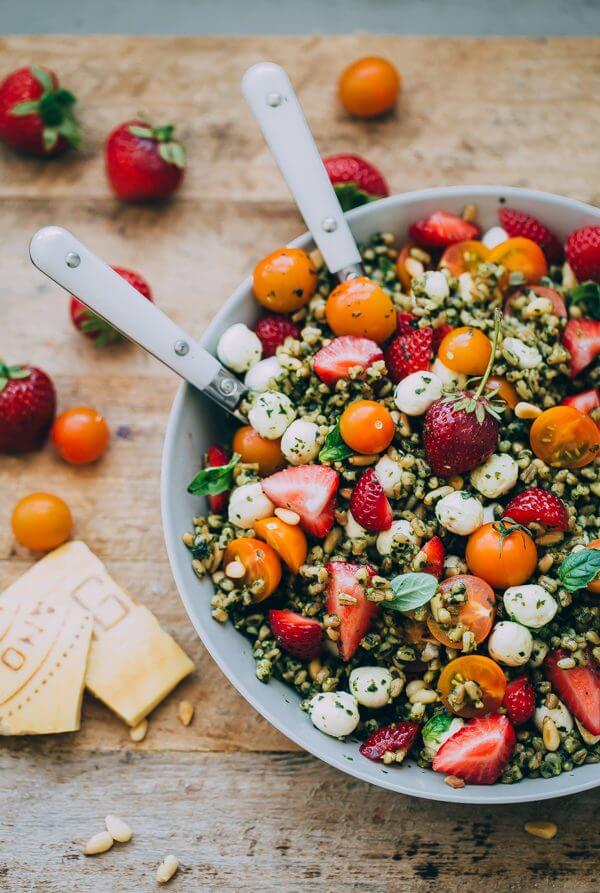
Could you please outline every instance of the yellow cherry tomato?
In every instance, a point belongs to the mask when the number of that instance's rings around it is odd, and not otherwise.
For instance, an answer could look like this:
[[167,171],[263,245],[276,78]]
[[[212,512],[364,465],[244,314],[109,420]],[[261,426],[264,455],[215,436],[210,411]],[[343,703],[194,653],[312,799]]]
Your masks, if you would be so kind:
[[547,262],[541,249],[535,242],[523,237],[513,237],[501,243],[491,250],[489,257],[490,263],[503,266],[506,272],[502,281],[502,285],[508,285],[510,273],[521,273],[528,284],[534,284],[547,274]]
[[276,552],[293,573],[297,573],[305,561],[308,549],[306,536],[299,526],[287,524],[278,517],[274,516],[256,521],[253,526],[258,537],[265,540]]
[[[498,664],[488,657],[481,655],[474,654],[459,657],[451,661],[443,668],[438,681],[438,688],[445,706],[452,712],[462,717],[468,718],[493,712],[500,707],[506,691],[506,677]],[[474,681],[481,690],[482,695],[480,704],[470,699],[466,699],[461,707],[450,697],[454,688],[468,681]]]
[[490,252],[488,248],[481,242],[474,240],[468,240],[449,246],[444,252],[440,261],[440,267],[448,269],[452,276],[457,277],[466,272],[473,273],[477,272],[479,265],[489,260]]
[[515,389],[511,383],[502,377],[492,375],[488,380],[486,387],[486,397],[491,400],[500,399],[504,401],[510,409],[514,410],[520,399]]
[[600,451],[600,431],[591,417],[568,405],[559,405],[544,411],[535,420],[530,430],[530,442],[535,455],[552,467],[561,468],[581,468],[591,463]]
[[282,571],[280,558],[270,544],[254,538],[239,537],[230,542],[225,551],[223,561],[223,566],[226,570],[228,565],[235,561],[240,562],[244,569],[244,576],[236,578],[236,582],[249,586],[258,580],[262,580],[262,585],[259,591],[254,594],[254,602],[260,602],[267,598],[277,587],[281,578]]
[[392,108],[401,89],[401,79],[396,68],[385,59],[378,57],[365,57],[354,62],[343,71],[339,83],[339,93],[342,104],[349,113],[357,117],[368,118],[380,116]]
[[20,544],[29,549],[34,550],[47,551],[58,547],[69,539],[73,524],[70,510],[64,501],[54,494],[38,492],[30,494],[19,501],[13,509],[12,518],[12,527],[14,535]]
[[365,277],[359,277],[342,282],[332,291],[327,300],[326,307],[326,318],[328,324],[336,336],[349,335],[367,337],[379,343],[390,337],[396,331],[396,313],[390,296],[375,282]]
[[492,344],[490,340],[480,329],[468,326],[453,329],[443,338],[437,356],[446,367],[456,372],[468,375],[482,375],[486,370],[492,351]]
[[467,543],[465,556],[468,567],[472,574],[484,580],[496,589],[503,589],[526,583],[534,573],[537,563],[537,548],[532,538],[528,532],[508,519],[502,521],[492,522],[483,525],[470,535]]
[[253,291],[259,303],[269,310],[280,313],[290,313],[294,312],[309,302],[316,290],[318,279],[317,269],[307,253],[298,248],[282,248],[273,252],[261,260],[256,266],[253,273]]
[[357,452],[365,454],[379,453],[386,449],[392,441],[395,431],[395,424],[391,415],[385,406],[372,400],[360,400],[349,405],[340,418],[340,434],[347,445]]
[[233,452],[238,453],[243,463],[258,464],[261,476],[268,476],[282,469],[285,465],[285,458],[281,450],[280,439],[273,440],[262,437],[251,426],[247,425],[237,429],[234,435],[232,445]]

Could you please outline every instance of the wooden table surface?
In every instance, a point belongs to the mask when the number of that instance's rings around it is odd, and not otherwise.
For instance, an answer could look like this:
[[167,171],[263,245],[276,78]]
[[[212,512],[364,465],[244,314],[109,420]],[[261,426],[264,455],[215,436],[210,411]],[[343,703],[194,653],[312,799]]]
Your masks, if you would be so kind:
[[[14,891],[122,891],[155,889],[155,865],[170,851],[182,862],[172,890],[286,890],[427,891],[438,885],[446,891],[517,890],[593,891],[599,834],[593,825],[594,793],[514,807],[460,807],[412,799],[365,785],[299,751],[255,712],[228,683],[199,643],[177,595],[163,546],[158,492],[162,439],[177,380],[132,344],[99,352],[70,328],[66,296],[32,269],[27,256],[28,237],[38,226],[54,222],[69,227],[110,262],[138,269],[151,282],[157,304],[196,336],[258,258],[298,234],[303,226],[241,97],[240,78],[247,65],[267,57],[288,67],[322,152],[358,151],[382,167],[394,191],[445,184],[494,183],[536,187],[600,204],[598,168],[600,41],[381,38],[375,37],[253,39],[0,38],[2,73],[34,61],[54,68],[77,95],[86,140],[82,151],[47,163],[0,153],[1,242],[0,357],[39,364],[56,379],[60,408],[88,402],[106,414],[114,434],[110,451],[96,466],[76,470],[59,461],[50,450],[0,461],[0,587],[9,584],[35,559],[16,544],[10,532],[10,510],[17,498],[37,489],[53,490],[70,502],[77,534],[107,563],[110,571],[158,616],[197,663],[197,672],[154,712],[146,740],[133,745],[124,726],[101,705],[86,696],[81,732],[47,739],[5,739],[0,742],[0,889]],[[157,123],[173,121],[190,154],[185,185],[175,201],[163,207],[125,207],[110,196],[103,172],[102,143],[112,126],[142,111]],[[372,124],[349,120],[335,101],[335,79],[347,60],[369,53],[388,55],[402,72],[406,87],[395,115]],[[81,855],[82,843],[101,827],[108,811],[130,820],[136,834],[132,843],[93,859]],[[550,843],[524,834],[523,822],[537,817],[557,822],[559,835]],[[194,724],[185,729],[175,716],[179,699],[186,697],[196,705]]]

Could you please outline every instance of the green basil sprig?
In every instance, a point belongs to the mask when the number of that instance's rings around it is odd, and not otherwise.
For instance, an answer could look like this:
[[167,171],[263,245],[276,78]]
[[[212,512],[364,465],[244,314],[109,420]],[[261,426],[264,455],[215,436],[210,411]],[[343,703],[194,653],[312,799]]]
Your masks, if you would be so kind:
[[587,281],[576,286],[571,293],[571,303],[578,304],[583,306],[585,314],[595,320],[600,321],[600,284],[592,281]]
[[407,573],[399,575],[392,579],[391,586],[394,596],[393,600],[384,602],[385,607],[404,612],[416,609],[428,603],[435,593],[439,582],[433,575],[426,573]]
[[340,432],[339,421],[328,434],[318,456],[320,463],[327,462],[329,463],[342,460],[353,454],[353,450],[345,443],[341,436]]
[[231,489],[233,482],[233,470],[241,458],[239,454],[234,453],[231,459],[226,465],[218,466],[212,466],[202,469],[191,482],[187,489],[189,493],[196,495],[217,495]]
[[588,549],[584,548],[570,553],[563,561],[558,570],[558,575],[563,586],[571,593],[585,587],[600,574],[600,549]]

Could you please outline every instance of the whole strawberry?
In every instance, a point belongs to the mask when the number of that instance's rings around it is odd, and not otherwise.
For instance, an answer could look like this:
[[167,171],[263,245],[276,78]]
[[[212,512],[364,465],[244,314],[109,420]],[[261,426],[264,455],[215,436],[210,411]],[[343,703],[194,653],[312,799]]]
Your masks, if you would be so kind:
[[14,150],[34,155],[47,156],[57,155],[70,145],[79,146],[81,138],[80,130],[73,116],[74,96],[70,91],[60,88],[56,74],[46,69],[32,65],[17,70],[8,75],[0,85],[0,138]]
[[[116,343],[123,340],[123,336],[108,323],[92,311],[84,304],[77,299],[73,297],[70,304],[70,315],[75,328],[91,340],[96,347],[103,347],[109,344]],[[113,270],[121,276],[148,300],[153,301],[152,293],[149,284],[140,274],[125,268],[113,266]]]
[[600,283],[600,225],[590,225],[574,231],[569,235],[565,243],[565,256],[579,282],[590,280]]
[[380,171],[369,162],[360,156],[351,154],[338,154],[322,159],[343,211],[346,211],[390,194],[388,185]]
[[183,146],[173,139],[173,125],[155,127],[141,120],[133,120],[120,125],[108,137],[105,150],[107,177],[118,198],[129,201],[148,201],[166,198],[175,192],[183,179],[185,167],[185,152]]
[[543,252],[549,264],[560,264],[563,257],[563,248],[557,236],[537,219],[521,211],[509,208],[503,207],[498,212],[501,225],[510,237],[525,237],[539,245]]
[[40,369],[24,365],[16,365],[8,366],[0,361],[0,452],[23,452],[31,450],[42,444],[54,420],[56,405],[55,390],[51,379]]

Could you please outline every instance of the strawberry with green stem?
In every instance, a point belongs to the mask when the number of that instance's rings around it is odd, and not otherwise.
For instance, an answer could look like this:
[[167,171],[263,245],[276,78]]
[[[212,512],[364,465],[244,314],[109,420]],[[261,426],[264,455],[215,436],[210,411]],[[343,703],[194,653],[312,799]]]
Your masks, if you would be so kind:
[[52,71],[33,65],[21,68],[8,75],[0,85],[0,138],[13,149],[24,153],[50,157],[58,154],[70,145],[78,147],[81,140],[80,129],[73,115],[73,109],[76,99],[71,92],[59,86],[58,78]]
[[173,194],[180,185],[184,175],[186,158],[184,147],[174,139],[174,127],[170,125],[154,126],[144,120],[131,120],[117,127],[108,137],[105,150],[107,176],[114,191],[120,199],[131,201],[147,201],[163,199]]

